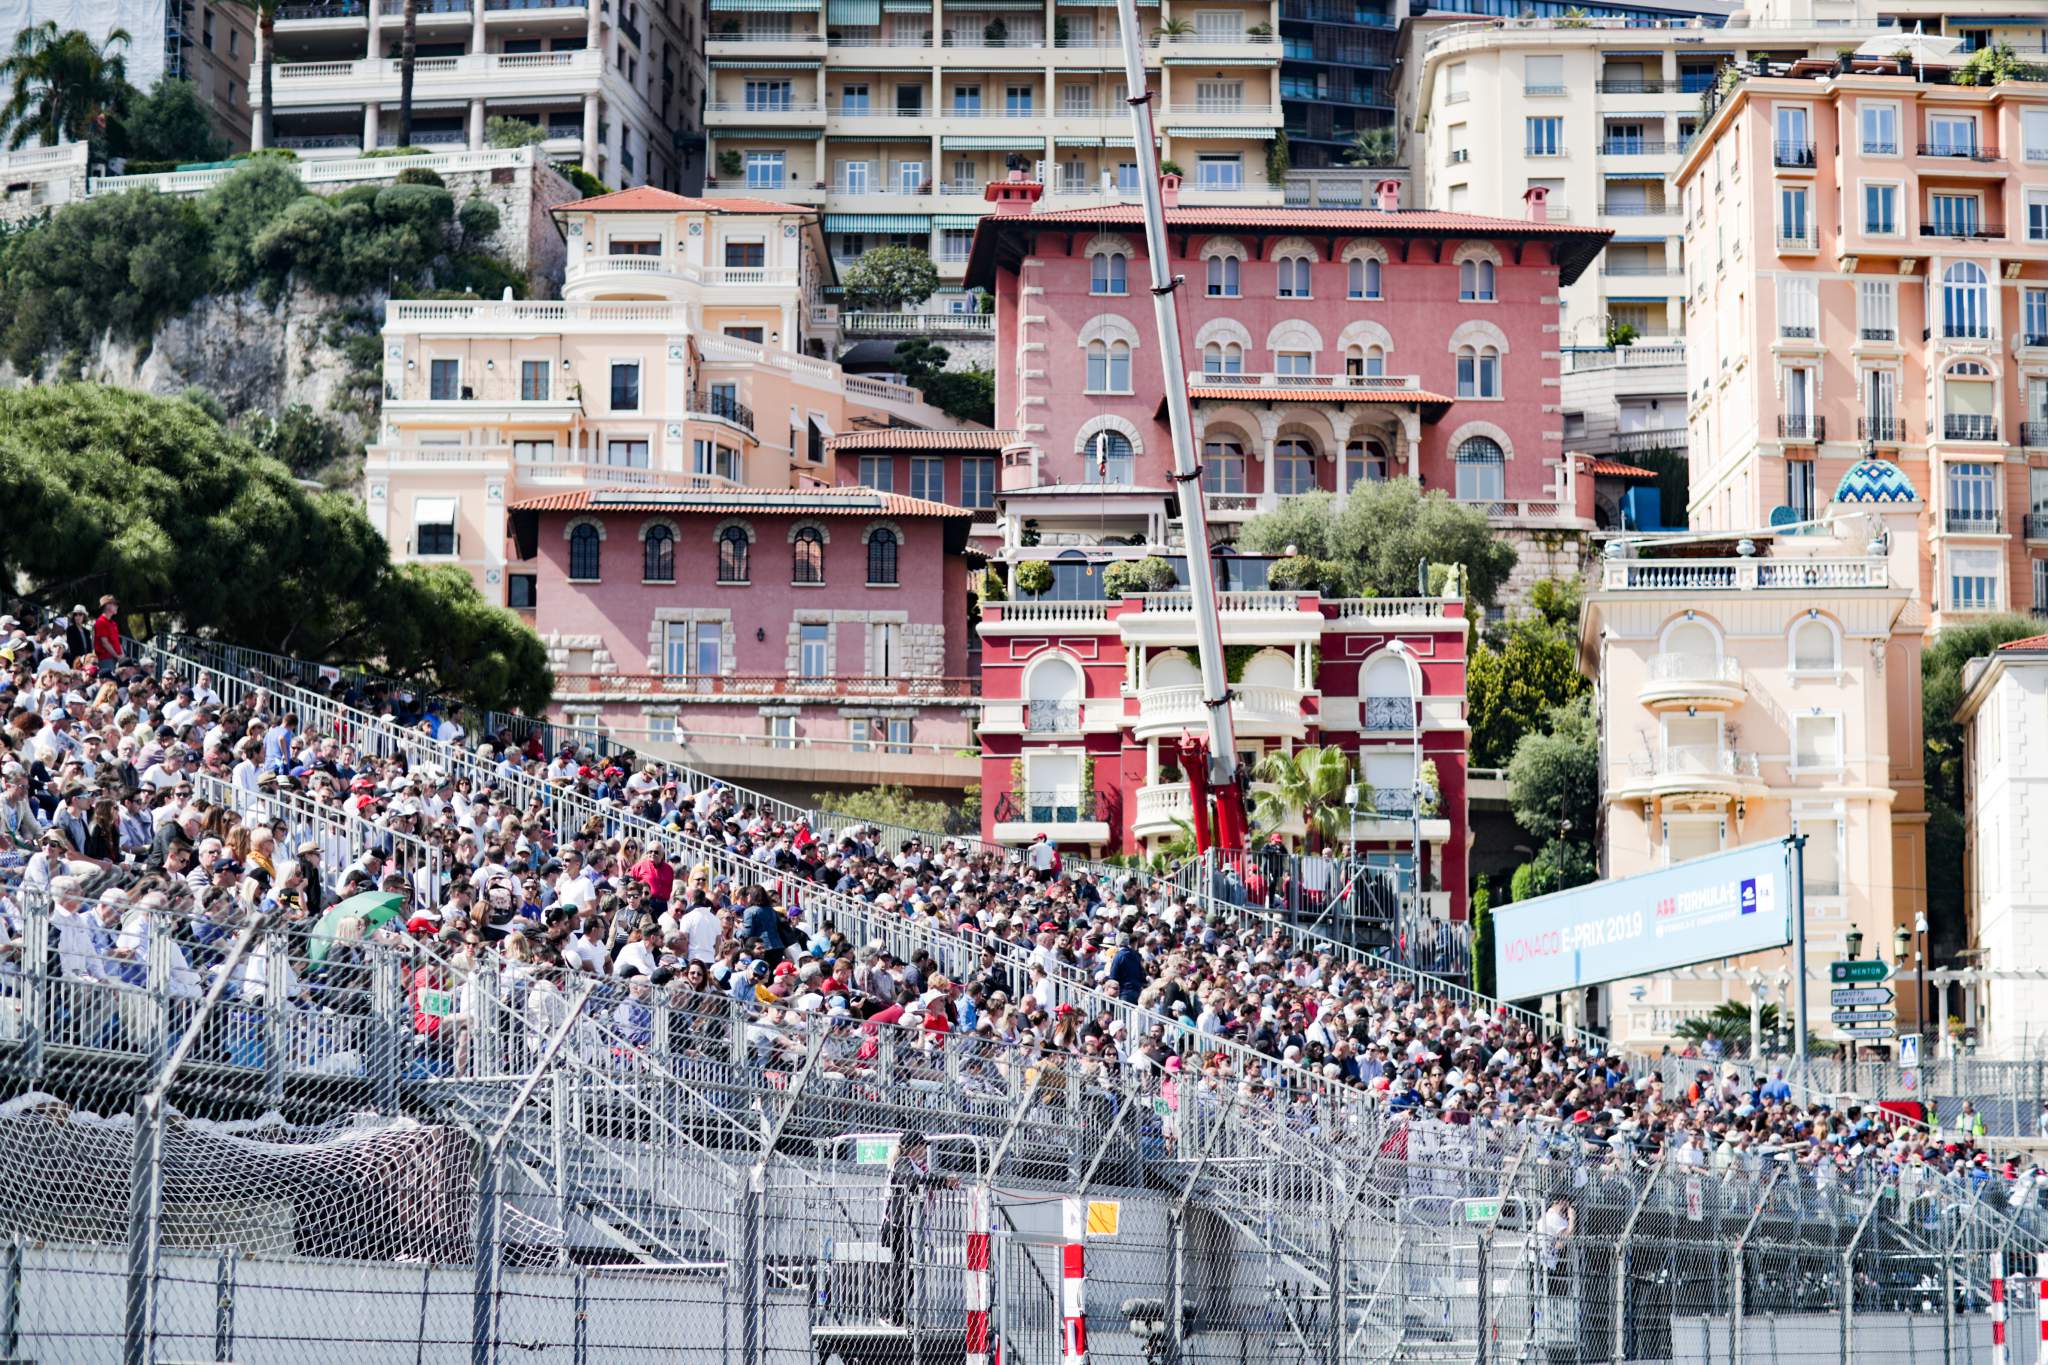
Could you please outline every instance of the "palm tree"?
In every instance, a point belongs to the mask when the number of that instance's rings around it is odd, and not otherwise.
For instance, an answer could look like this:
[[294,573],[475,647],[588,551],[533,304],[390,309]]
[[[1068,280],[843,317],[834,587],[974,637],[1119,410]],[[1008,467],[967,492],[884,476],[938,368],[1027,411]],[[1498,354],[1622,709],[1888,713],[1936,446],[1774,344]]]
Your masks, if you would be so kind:
[[261,144],[266,148],[274,145],[273,95],[274,35],[280,0],[232,0],[248,11],[256,20],[262,57],[261,78],[262,118],[260,133]]
[[1372,128],[1357,131],[1344,155],[1349,165],[1360,167],[1383,167],[1392,165],[1396,161],[1398,148],[1393,130],[1388,128]]
[[17,32],[10,55],[0,62],[0,81],[12,84],[10,99],[0,110],[0,126],[11,130],[7,146],[17,150],[33,138],[46,148],[62,141],[90,141],[105,134],[108,116],[124,112],[129,92],[121,50],[131,41],[128,31],[115,28],[98,47],[82,30],[61,30],[53,20]]
[[398,145],[405,148],[411,146],[414,79],[416,63],[417,0],[404,0],[401,37],[400,60],[401,85]]
[[1154,28],[1153,32],[1155,39],[1170,40],[1189,37],[1195,34],[1196,28],[1192,21],[1181,18],[1166,19]]
[[1339,747],[1309,745],[1289,753],[1274,751],[1262,757],[1254,773],[1257,781],[1271,785],[1271,789],[1257,793],[1254,804],[1254,820],[1261,834],[1271,834],[1298,812],[1313,842],[1326,846],[1344,843],[1351,812],[1344,799],[1351,776],[1350,761]]

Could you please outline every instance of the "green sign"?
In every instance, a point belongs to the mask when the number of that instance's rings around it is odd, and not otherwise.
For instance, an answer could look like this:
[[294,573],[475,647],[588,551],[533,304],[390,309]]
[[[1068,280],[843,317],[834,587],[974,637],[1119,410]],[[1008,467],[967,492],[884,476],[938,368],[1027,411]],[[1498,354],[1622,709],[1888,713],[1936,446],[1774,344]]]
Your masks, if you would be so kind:
[[898,1140],[890,1136],[860,1137],[855,1139],[855,1160],[857,1165],[887,1165],[892,1161]]
[[1463,1206],[1465,1222],[1473,1224],[1488,1223],[1497,1220],[1501,1206],[1501,1199],[1476,1199],[1465,1201]]
[[1867,959],[1835,961],[1829,965],[1830,981],[1836,983],[1849,983],[1853,982],[1872,983],[1882,982],[1889,979],[1892,973],[1889,965],[1881,960]]

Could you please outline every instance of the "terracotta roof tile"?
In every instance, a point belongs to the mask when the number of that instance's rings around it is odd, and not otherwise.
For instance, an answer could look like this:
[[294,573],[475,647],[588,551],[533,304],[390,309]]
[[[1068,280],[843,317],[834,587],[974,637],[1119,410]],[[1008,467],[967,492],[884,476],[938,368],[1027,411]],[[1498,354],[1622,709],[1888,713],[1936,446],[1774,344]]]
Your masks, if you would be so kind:
[[1999,647],[2000,651],[2048,650],[2048,633],[2003,643]]
[[623,212],[682,212],[703,211],[733,213],[805,213],[800,206],[748,198],[691,198],[658,188],[642,186],[556,205],[552,211]]
[[1616,460],[1595,458],[1591,465],[1591,472],[1596,476],[1624,478],[1658,478],[1658,474],[1654,471]]
[[534,512],[604,511],[609,512],[799,513],[809,515],[850,515],[945,518],[972,521],[977,514],[965,508],[849,485],[792,490],[740,488],[725,491],[637,489],[585,490],[546,495],[515,502],[507,510]]
[[925,450],[932,449],[999,450],[1016,439],[1017,432],[984,429],[936,430],[891,427],[853,430],[828,438],[827,447],[833,451],[852,450]]
[[1407,403],[1450,404],[1454,399],[1434,392],[1402,389],[1362,389],[1309,386],[1297,388],[1253,386],[1194,385],[1189,390],[1190,399],[1198,400],[1345,403]]

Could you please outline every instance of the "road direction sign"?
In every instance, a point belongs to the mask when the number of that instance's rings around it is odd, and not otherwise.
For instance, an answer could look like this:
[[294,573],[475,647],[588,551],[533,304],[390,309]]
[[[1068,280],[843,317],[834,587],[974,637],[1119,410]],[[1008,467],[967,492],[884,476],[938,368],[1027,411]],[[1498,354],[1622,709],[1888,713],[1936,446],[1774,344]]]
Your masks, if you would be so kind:
[[1830,981],[1834,983],[1880,983],[1889,979],[1892,973],[1890,965],[1878,959],[1838,960],[1829,964]]
[[1830,1003],[1837,1007],[1861,1007],[1889,1006],[1895,998],[1895,993],[1889,987],[1847,987],[1833,989],[1830,994]]
[[1879,1040],[1889,1040],[1895,1036],[1894,1026],[1888,1023],[1880,1026],[1865,1026],[1843,1027],[1839,1031],[1842,1036],[1852,1039]]
[[1895,1026],[1896,1020],[1890,1011],[1869,1010],[1865,1011],[1847,1010],[1836,1010],[1830,1015],[1833,1023],[1845,1025],[1882,1025],[1889,1028]]

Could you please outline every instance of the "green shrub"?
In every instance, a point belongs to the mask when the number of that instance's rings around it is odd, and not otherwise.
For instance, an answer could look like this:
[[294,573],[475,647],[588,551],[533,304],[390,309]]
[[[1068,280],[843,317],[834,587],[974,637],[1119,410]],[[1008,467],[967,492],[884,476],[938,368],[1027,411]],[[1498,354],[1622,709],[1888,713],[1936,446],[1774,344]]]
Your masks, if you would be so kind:
[[396,184],[380,191],[375,201],[376,216],[386,223],[424,227],[445,224],[452,220],[454,212],[454,197],[443,188],[423,185]]
[[299,159],[296,151],[288,148],[264,148],[234,154],[228,158],[232,161],[269,160],[287,162],[295,162]]
[[365,158],[404,157],[432,155],[434,150],[428,147],[409,145],[401,147],[369,149],[361,154]]
[[555,163],[555,169],[576,188],[583,197],[597,197],[610,193],[611,189],[596,177],[575,163]]
[[1343,566],[1335,561],[1298,555],[1275,560],[1269,572],[1268,585],[1275,590],[1333,594],[1340,590],[1345,576]]
[[180,163],[174,160],[144,160],[129,158],[123,163],[122,176],[137,176],[163,174],[175,171]]
[[1050,589],[1053,583],[1053,573],[1050,564],[1041,560],[1029,560],[1018,564],[1014,572],[1014,580],[1017,591],[1023,596],[1036,596]]
[[502,221],[500,211],[492,201],[478,197],[464,202],[457,214],[457,223],[464,235],[473,240],[490,236],[497,231]]
[[96,198],[69,205],[29,232],[10,235],[0,285],[0,341],[9,360],[22,372],[31,373],[58,356],[86,351],[105,332],[130,343],[146,341],[163,322],[187,309],[209,287],[209,233],[199,205],[189,199],[139,191]]
[[237,291],[257,282],[262,272],[253,252],[261,232],[295,202],[312,196],[293,171],[275,161],[256,161],[205,193],[197,203],[213,242],[213,283],[222,290]]
[[999,568],[992,566],[981,576],[978,596],[982,603],[999,603],[1007,600],[1007,590]]
[[538,124],[513,117],[491,116],[486,120],[485,139],[487,146],[498,149],[514,149],[538,144],[546,139],[547,134]]
[[445,181],[436,171],[426,167],[408,167],[399,171],[394,179],[395,185],[424,185],[439,188],[445,188]]
[[1171,564],[1156,555],[1140,559],[1120,561],[1110,566],[1103,574],[1103,586],[1107,596],[1117,597],[1133,594],[1170,591],[1178,586],[1177,576]]
[[368,207],[374,206],[376,198],[384,187],[377,184],[357,184],[348,187],[326,198],[339,209],[358,204]]

